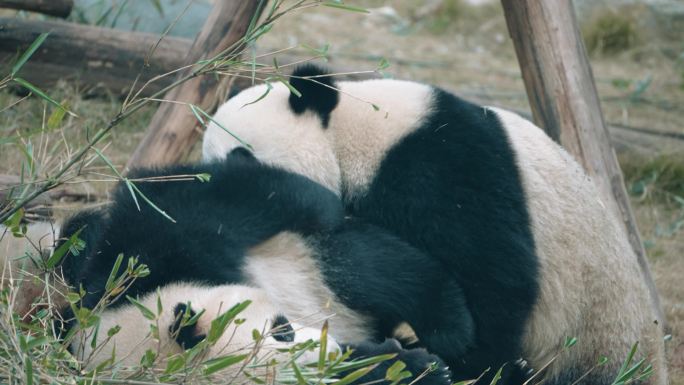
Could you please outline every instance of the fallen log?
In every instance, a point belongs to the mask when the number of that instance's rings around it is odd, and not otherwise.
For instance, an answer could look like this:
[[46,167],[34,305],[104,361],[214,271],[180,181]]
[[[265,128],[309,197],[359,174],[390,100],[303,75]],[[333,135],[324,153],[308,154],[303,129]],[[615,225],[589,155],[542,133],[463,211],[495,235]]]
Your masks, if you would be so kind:
[[6,8],[36,12],[57,17],[66,18],[70,14],[74,4],[74,0],[0,0],[0,8]]
[[[192,43],[188,38],[164,37],[149,59],[148,66],[144,66],[150,50],[159,40],[161,36],[154,34],[121,31],[107,28],[96,27],[63,22],[52,22],[0,17],[0,73],[8,73],[14,59],[28,48],[33,41],[43,32],[50,32],[49,36],[40,48],[23,67],[19,75],[40,88],[46,89],[52,87],[59,80],[75,81],[96,93],[106,90],[117,95],[125,95],[133,84],[137,76],[141,73],[138,86],[155,76],[177,69],[183,65]],[[174,76],[167,76],[152,83],[144,90],[143,95],[155,92],[170,84],[174,80]]]
[[[66,186],[62,186],[44,193],[43,193],[24,207],[25,210],[24,219],[34,221],[43,221],[53,219],[53,209],[56,204],[68,204],[77,203],[81,204],[103,200],[100,196],[71,189]],[[0,174],[0,213],[3,210],[15,194],[23,187],[20,178],[15,175]]]

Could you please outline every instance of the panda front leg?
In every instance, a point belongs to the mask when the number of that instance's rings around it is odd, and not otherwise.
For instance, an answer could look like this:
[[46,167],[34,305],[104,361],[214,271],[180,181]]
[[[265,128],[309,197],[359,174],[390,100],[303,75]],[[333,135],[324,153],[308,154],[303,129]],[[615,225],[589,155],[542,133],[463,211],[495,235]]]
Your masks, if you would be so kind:
[[386,379],[387,370],[398,361],[403,362],[406,366],[404,370],[410,372],[411,376],[400,382],[404,383],[415,383],[423,385],[451,385],[451,374],[445,363],[437,356],[429,353],[424,349],[420,348],[410,349],[404,349],[398,341],[394,339],[387,339],[383,343],[365,342],[355,345],[348,345],[343,347],[343,349],[351,349],[352,353],[350,357],[351,360],[367,358],[387,354],[397,354],[394,358],[381,362],[372,371],[357,380],[351,384],[380,383],[389,383],[390,381]]

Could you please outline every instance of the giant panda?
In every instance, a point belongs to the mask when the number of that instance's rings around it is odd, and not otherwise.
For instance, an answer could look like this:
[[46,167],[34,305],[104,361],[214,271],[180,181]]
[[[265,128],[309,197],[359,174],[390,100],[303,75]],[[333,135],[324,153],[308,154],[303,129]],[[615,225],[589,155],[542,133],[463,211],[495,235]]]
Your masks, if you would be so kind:
[[[568,384],[584,375],[582,384],[611,384],[631,344],[640,341],[640,353],[653,361],[657,371],[650,383],[665,384],[667,376],[664,366],[662,333],[653,310],[633,252],[615,214],[607,208],[595,184],[573,158],[532,123],[504,109],[474,105],[434,86],[408,81],[385,79],[334,82],[322,68],[308,64],[295,70],[289,84],[300,92],[300,97],[283,84],[258,85],[240,92],[220,107],[203,137],[203,160],[219,160],[233,149],[247,147],[257,158],[311,178],[339,194],[349,214],[390,230],[418,249],[440,260],[461,286],[474,325],[461,349],[433,350],[451,366],[455,379],[473,378],[490,366],[494,368],[521,357],[533,368],[544,368],[569,337],[577,337],[578,343],[542,373],[545,384]],[[591,371],[602,354],[608,357],[608,363]]]
[[[169,358],[184,354],[187,349],[192,349],[208,336],[213,321],[239,304],[251,303],[241,310],[216,341],[207,345],[201,356],[201,361],[207,361],[228,355],[248,355],[250,377],[268,378],[274,369],[278,372],[294,358],[301,367],[318,361],[321,347],[311,344],[319,341],[321,329],[307,326],[321,315],[313,314],[309,317],[292,322],[275,306],[271,303],[269,297],[263,290],[249,286],[228,284],[213,286],[188,282],[175,282],[161,287],[157,290],[140,298],[138,303],[155,311],[161,303],[161,311],[151,320],[144,316],[137,306],[130,304],[104,310],[100,317],[99,332],[95,334],[93,329],[80,330],[74,336],[71,350],[87,368],[94,368],[108,360],[116,367],[131,367],[139,364],[149,350],[156,356],[155,366],[164,368]],[[377,344],[366,342],[351,346],[341,346],[329,335],[327,341],[327,352],[340,354],[347,349],[353,349],[348,360],[372,357],[383,354],[396,354],[396,357],[382,363],[368,374],[352,383],[357,384],[383,380],[387,369],[398,360],[404,362],[413,376],[408,381],[428,372],[421,384],[450,385],[449,374],[439,358],[419,349],[405,350],[397,343],[390,340]],[[241,382],[249,379],[241,369],[242,365],[238,364],[213,376],[216,381],[229,380]],[[197,321],[190,325],[182,324],[183,316],[188,318],[197,317]],[[438,363],[438,370],[427,372],[432,363]],[[255,340],[253,330],[260,336]],[[107,332],[116,329],[116,334]],[[159,337],[153,339],[153,332]]]
[[[127,295],[143,297],[161,287],[178,282],[191,281],[209,285],[246,284],[263,289],[271,303],[292,319],[299,319],[316,312],[330,319],[330,334],[342,343],[362,346],[365,341],[378,343],[393,335],[394,328],[407,321],[420,337],[435,344],[425,344],[431,350],[458,349],[467,342],[472,328],[472,314],[467,310],[461,287],[444,272],[439,261],[424,254],[387,231],[344,214],[340,200],[334,193],[305,177],[260,162],[243,149],[236,149],[223,160],[208,164],[170,166],[162,169],[146,169],[130,171],[129,178],[136,181],[139,190],[154,206],[148,205],[140,198],[134,199],[125,183],[121,183],[112,193],[112,203],[103,211],[84,211],[62,224],[62,239],[77,232],[86,245],[79,255],[83,266],[70,281],[85,292],[81,305],[92,310],[101,301],[114,263],[120,253],[127,257],[136,257],[152,271],[149,277],[136,279],[127,289]],[[171,175],[184,175],[186,180],[149,183],[143,181]],[[209,181],[195,179],[187,180],[187,176],[206,174],[211,176]],[[112,310],[124,305],[105,297]]]

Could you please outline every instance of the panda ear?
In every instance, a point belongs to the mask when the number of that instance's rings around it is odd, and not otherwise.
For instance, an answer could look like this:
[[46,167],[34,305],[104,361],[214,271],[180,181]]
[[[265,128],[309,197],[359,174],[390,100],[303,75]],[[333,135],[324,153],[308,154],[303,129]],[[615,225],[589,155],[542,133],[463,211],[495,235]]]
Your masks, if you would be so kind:
[[206,338],[206,334],[200,334],[196,320],[191,324],[183,324],[197,315],[197,313],[187,304],[178,302],[174,308],[174,322],[169,327],[169,332],[172,338],[184,349],[190,349]]
[[291,93],[289,97],[289,104],[292,110],[296,114],[300,114],[310,109],[321,117],[323,127],[327,127],[332,110],[337,106],[339,99],[339,93],[332,78],[327,71],[320,67],[312,64],[306,64],[296,68],[292,74],[290,80],[290,85],[299,92],[301,96]]

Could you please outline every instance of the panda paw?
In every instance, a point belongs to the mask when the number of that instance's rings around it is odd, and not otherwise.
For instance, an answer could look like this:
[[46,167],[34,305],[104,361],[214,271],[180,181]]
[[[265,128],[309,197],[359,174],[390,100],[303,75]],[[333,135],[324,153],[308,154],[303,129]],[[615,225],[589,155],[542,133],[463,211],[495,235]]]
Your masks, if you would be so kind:
[[397,340],[393,339],[388,339],[380,344],[369,342],[365,342],[356,346],[350,346],[353,350],[351,358],[373,357],[378,355],[395,353],[397,355],[393,359],[382,362],[371,372],[357,381],[359,384],[369,382],[381,381],[385,378],[386,370],[397,361],[403,362],[406,366],[405,370],[411,373],[411,377],[401,382],[410,383],[414,382],[423,385],[451,385],[451,374],[448,368],[440,358],[427,352],[426,350],[421,348],[409,349],[403,349]]

